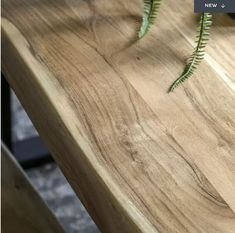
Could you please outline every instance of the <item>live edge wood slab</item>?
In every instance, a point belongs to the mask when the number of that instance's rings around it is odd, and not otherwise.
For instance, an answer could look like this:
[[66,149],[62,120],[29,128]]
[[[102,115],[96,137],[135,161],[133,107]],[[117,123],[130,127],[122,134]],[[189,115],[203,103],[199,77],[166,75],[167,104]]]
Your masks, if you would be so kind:
[[186,83],[171,94],[167,94],[168,87],[182,71],[186,59],[192,52],[197,20],[191,0],[164,0],[158,19],[148,35],[141,41],[136,40],[142,12],[142,1],[110,0],[2,0],[2,70],[70,183],[101,230],[108,233],[187,233],[235,233],[235,227],[235,46],[235,21],[227,15],[216,15],[206,58],[194,76]]

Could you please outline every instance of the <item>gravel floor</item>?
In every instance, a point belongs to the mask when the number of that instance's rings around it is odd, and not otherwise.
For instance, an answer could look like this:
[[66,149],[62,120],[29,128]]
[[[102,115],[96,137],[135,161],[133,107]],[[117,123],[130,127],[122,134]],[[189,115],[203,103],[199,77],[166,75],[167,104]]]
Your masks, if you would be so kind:
[[[39,192],[42,197],[49,207],[55,214],[58,218],[60,222],[63,226],[67,233],[99,233],[99,231],[94,223],[88,214],[84,207],[76,196],[65,178],[58,167],[55,163],[51,163],[41,167],[30,169],[26,171],[32,183]],[[38,134],[34,128],[31,122],[27,116],[15,95],[12,92],[13,129],[13,140],[21,140]]]

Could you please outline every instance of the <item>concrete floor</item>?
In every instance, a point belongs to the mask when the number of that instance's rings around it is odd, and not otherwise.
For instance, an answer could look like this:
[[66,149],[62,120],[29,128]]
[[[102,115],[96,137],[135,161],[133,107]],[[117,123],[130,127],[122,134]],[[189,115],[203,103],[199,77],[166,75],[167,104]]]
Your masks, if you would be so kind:
[[[51,209],[58,218],[60,223],[62,224],[67,233],[99,233],[98,229],[81,203],[70,186],[58,167],[55,163],[51,163],[43,166],[31,169],[26,170],[26,174],[27,173],[32,183],[39,192],[41,196]],[[27,116],[15,95],[12,92],[13,129],[13,140],[21,140],[38,134],[31,122]]]

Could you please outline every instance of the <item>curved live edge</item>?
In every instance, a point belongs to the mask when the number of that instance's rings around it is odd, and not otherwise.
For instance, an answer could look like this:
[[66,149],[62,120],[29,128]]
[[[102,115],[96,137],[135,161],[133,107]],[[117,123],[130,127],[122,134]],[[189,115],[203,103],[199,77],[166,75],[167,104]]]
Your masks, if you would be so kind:
[[[92,209],[99,205],[99,203],[95,201],[100,201],[102,205],[99,210],[104,218],[115,218],[110,220],[118,222],[117,226],[113,225],[109,226],[111,230],[114,226],[117,228],[114,232],[119,229],[118,225],[124,220],[123,224],[128,224],[126,228],[128,232],[143,232],[139,229],[147,230],[149,232],[156,232],[151,225],[138,210],[122,193],[110,179],[110,177],[104,169],[100,165],[90,148],[88,144],[81,135],[84,133],[74,127],[74,122],[70,119],[76,119],[76,116],[70,107],[70,102],[63,96],[67,96],[62,89],[56,89],[61,87],[59,85],[55,80],[52,80],[53,76],[43,67],[38,63],[32,55],[30,50],[30,46],[27,42],[17,30],[10,22],[3,18],[2,21],[2,34],[7,37],[5,33],[5,26],[7,26],[12,37],[12,45],[8,44],[4,44],[4,48],[11,50],[10,46],[14,45],[19,48],[12,48],[18,50],[22,50],[21,59],[30,62],[30,67],[26,65],[27,72],[22,74],[23,76],[30,71],[30,76],[26,80],[32,89],[35,84],[36,89],[42,91],[50,108],[43,114],[45,118],[44,120],[49,122],[52,115],[53,117],[52,121],[55,123],[57,129],[54,129],[52,125],[45,127],[52,132],[52,137],[58,133],[63,141],[63,133],[66,133],[69,140],[69,149],[64,144],[62,149],[57,152],[48,144],[49,149],[51,149],[53,154],[61,155],[62,151],[67,151],[61,156],[68,156],[78,155],[82,156],[80,161],[75,156],[76,163],[80,164],[75,170],[73,176],[77,178],[73,181],[71,180],[73,187],[78,185],[77,183],[82,186],[78,181],[81,176],[80,171],[88,176],[91,176],[92,180],[87,181],[95,186],[90,187],[91,194],[85,197],[79,196],[85,200],[87,198],[93,198],[92,196],[97,194],[96,192],[101,192],[99,198],[102,200],[96,200],[96,196],[92,202]],[[73,165],[68,163],[70,159],[61,157],[62,161],[57,161],[64,171],[70,177],[69,173],[75,169],[69,166]],[[17,76],[18,76],[16,80],[18,86],[22,83],[21,74],[16,72]],[[44,103],[32,102],[32,108],[38,107],[45,104]],[[59,141],[54,142],[52,141],[49,142],[59,147],[64,143]],[[115,200],[117,203],[117,199],[124,204],[124,208],[115,205]],[[134,227],[131,219],[125,219],[125,215],[131,216],[134,221],[136,221]],[[68,108],[64,115],[59,115],[66,105]],[[107,190],[109,197],[101,194]],[[49,88],[49,92],[45,93],[43,88]],[[35,80],[29,80],[31,77],[35,77]],[[75,163],[72,157],[70,162]],[[22,92],[27,87],[23,86]],[[14,84],[9,80],[13,88]],[[40,96],[34,96],[40,100]],[[62,121],[62,118],[64,126],[60,125]],[[107,221],[107,219],[103,219],[99,221]],[[8,72],[6,69],[6,74],[8,77]],[[31,83],[31,81],[36,81],[36,83]],[[84,183],[84,188],[88,184]],[[113,217],[111,212],[115,212]],[[26,98],[28,98],[28,94],[26,93]],[[68,151],[74,151],[70,154]],[[50,112],[51,116],[46,113]],[[121,213],[122,215],[114,216]],[[79,146],[77,143],[79,140]],[[85,167],[83,171],[83,166]],[[118,210],[120,208],[123,210]]]
[[[64,0],[2,0],[2,67],[4,74],[19,98],[64,174],[102,232],[122,233],[177,233],[196,232],[211,233],[235,233],[235,116],[234,67],[232,62],[235,58],[234,45],[234,21],[227,16],[220,16],[215,22],[211,40],[217,41],[209,44],[207,57],[195,74],[188,82],[171,94],[167,94],[168,87],[181,71],[184,66],[184,59],[191,54],[196,22],[194,17],[174,4],[174,0],[168,0],[163,3],[157,22],[148,35],[142,41],[136,41],[136,33],[141,12],[141,1],[116,1],[100,0],[96,1]],[[184,9],[192,6],[189,0]],[[185,21],[185,27],[179,25]]]

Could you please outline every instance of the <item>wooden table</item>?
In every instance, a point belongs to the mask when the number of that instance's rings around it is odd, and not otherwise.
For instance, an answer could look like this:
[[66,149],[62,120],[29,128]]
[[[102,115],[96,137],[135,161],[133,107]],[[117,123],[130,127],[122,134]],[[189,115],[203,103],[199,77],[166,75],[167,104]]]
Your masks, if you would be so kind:
[[33,187],[26,175],[18,164],[17,162],[4,145],[1,145],[1,224],[1,233],[6,233],[65,233],[61,226],[56,218],[43,201],[39,194]]
[[136,40],[142,9],[142,1],[110,0],[2,0],[2,66],[4,74],[19,98],[61,169],[103,233],[134,233],[138,232],[151,233],[235,233],[235,42],[235,21],[227,15],[216,15],[206,57],[194,76],[181,87],[171,94],[167,94],[168,87],[182,71],[186,59],[191,53],[193,48],[197,18],[193,13],[193,0],[164,0],[158,20],[148,35],[141,41]]

